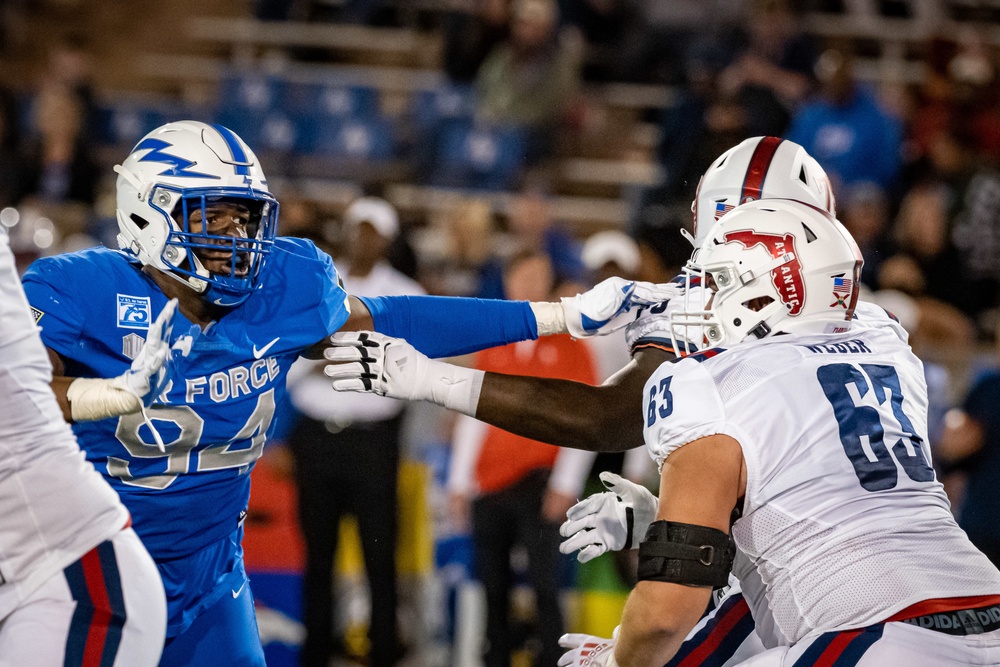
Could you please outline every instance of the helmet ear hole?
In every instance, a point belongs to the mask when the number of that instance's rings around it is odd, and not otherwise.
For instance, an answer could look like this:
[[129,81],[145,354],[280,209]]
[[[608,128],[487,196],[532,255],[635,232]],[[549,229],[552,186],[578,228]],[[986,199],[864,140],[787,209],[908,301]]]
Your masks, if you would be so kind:
[[130,218],[132,221],[141,230],[145,229],[150,223],[145,219],[138,215],[134,213],[130,214]]
[[764,308],[775,301],[773,297],[765,295],[765,296],[756,297],[747,301],[742,304],[745,308],[755,312],[759,312]]

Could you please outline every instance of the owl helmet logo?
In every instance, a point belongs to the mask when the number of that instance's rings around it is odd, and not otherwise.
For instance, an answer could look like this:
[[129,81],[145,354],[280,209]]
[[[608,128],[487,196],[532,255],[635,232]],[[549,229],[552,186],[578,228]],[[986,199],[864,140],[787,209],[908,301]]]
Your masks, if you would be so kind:
[[805,283],[802,272],[802,267],[795,249],[795,240],[793,234],[770,234],[747,229],[724,233],[725,243],[740,243],[748,250],[758,245],[763,246],[775,260],[790,254],[790,259],[771,271],[771,280],[790,316],[796,316],[801,312],[805,298]]

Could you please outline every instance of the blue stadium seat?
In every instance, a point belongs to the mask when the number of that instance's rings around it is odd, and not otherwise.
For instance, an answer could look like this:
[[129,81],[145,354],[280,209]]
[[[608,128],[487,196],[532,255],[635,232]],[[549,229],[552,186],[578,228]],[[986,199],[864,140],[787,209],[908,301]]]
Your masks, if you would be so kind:
[[440,133],[435,153],[435,167],[431,180],[433,184],[442,186],[497,190],[510,189],[515,185],[525,161],[527,143],[524,131],[515,127],[488,126],[461,121],[454,121],[445,124]]
[[396,154],[396,132],[389,120],[379,117],[363,117],[352,116],[340,118],[329,118],[307,117],[300,118],[300,128],[303,140],[298,143],[299,149],[307,153],[374,162],[391,160]]
[[187,116],[178,109],[150,108],[128,103],[123,103],[96,108],[93,117],[94,140],[99,144],[112,146],[135,145],[146,133],[167,122]]
[[410,109],[414,122],[420,133],[424,134],[437,128],[443,123],[449,121],[464,120],[468,121],[472,119],[475,107],[473,92],[471,86],[450,85],[431,90],[422,90],[414,94]]
[[283,107],[288,114],[297,116],[308,115],[326,118],[373,118],[379,116],[379,99],[377,90],[365,87],[340,85],[332,84],[293,84],[288,87],[282,101]]
[[220,83],[219,96],[219,110],[236,110],[254,113],[263,113],[280,105],[285,96],[287,84],[280,78],[253,73],[238,73],[234,72],[223,77]]
[[289,85],[281,78],[253,73],[232,72],[221,79],[216,111],[212,121],[224,125],[239,135],[254,149],[269,148],[268,144],[288,143],[283,149],[290,149],[294,144],[294,133],[291,143],[282,138],[290,134],[288,127],[291,123],[280,110]]

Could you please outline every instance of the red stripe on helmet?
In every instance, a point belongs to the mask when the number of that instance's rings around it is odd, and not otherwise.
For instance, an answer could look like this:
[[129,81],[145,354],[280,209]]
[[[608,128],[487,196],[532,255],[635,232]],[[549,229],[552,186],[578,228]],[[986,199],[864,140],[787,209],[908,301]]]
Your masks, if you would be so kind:
[[756,147],[750,159],[739,200],[739,204],[761,199],[763,183],[778,147],[784,139],[769,136],[762,139]]

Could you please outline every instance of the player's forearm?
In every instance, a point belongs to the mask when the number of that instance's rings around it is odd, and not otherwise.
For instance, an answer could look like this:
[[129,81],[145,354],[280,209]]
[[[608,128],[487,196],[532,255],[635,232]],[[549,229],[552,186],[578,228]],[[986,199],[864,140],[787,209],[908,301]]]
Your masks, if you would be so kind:
[[638,394],[631,401],[624,397],[617,387],[606,386],[598,387],[572,381],[486,373],[483,381],[475,416],[480,420],[522,436],[556,445],[592,451],[622,451],[643,445]]
[[615,654],[616,661],[620,667],[647,665],[663,665],[675,655],[689,632],[696,624],[700,614],[708,604],[711,592],[708,588],[689,588],[678,585],[647,581],[638,583],[629,596],[624,609]]

